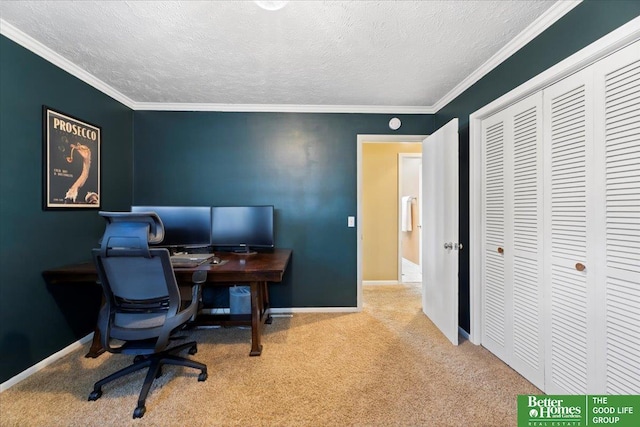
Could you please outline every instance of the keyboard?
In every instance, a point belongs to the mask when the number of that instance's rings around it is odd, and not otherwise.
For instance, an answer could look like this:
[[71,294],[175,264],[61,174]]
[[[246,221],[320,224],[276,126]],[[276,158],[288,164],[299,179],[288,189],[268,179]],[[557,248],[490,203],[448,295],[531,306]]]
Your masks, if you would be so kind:
[[175,267],[186,267],[184,268],[194,267],[210,261],[214,256],[213,252],[208,254],[178,254],[170,256],[172,266]]

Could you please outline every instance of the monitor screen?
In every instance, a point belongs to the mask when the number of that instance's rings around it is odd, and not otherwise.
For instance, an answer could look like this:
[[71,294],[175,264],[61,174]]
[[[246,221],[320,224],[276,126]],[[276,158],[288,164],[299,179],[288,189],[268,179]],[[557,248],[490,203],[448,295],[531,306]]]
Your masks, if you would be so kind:
[[226,207],[212,207],[211,245],[216,247],[245,248],[248,253],[249,247],[258,248],[274,248],[274,207],[270,205],[268,206],[248,206]]
[[164,226],[165,233],[164,238],[160,245],[165,246],[194,247],[208,246],[210,244],[211,228],[211,207],[179,206],[132,206],[131,212],[155,212],[160,218]]

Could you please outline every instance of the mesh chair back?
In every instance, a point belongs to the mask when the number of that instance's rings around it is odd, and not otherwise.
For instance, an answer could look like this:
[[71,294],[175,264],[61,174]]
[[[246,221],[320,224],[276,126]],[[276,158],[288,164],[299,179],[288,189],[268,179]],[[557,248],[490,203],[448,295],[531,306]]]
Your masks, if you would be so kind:
[[104,328],[105,340],[112,338],[127,340],[158,336],[158,329],[162,328],[166,318],[174,316],[180,308],[181,303],[179,290],[170,260],[169,251],[165,248],[149,248],[149,241],[163,234],[162,223],[154,213],[121,213],[99,212],[108,221],[101,243],[101,247],[93,250],[93,257],[106,300],[105,309],[109,312],[101,313],[100,330]]

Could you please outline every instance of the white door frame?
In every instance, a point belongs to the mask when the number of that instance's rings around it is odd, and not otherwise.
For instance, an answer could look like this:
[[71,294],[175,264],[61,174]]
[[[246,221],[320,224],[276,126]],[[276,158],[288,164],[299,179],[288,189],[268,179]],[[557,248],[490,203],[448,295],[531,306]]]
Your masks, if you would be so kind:
[[562,61],[492,102],[471,114],[469,119],[470,131],[469,153],[470,159],[469,187],[470,219],[470,239],[469,243],[470,253],[470,341],[475,344],[482,344],[482,261],[482,237],[483,233],[482,224],[482,147],[482,120],[532,94],[572,74],[640,38],[640,16],[629,22]]
[[362,214],[362,193],[363,179],[362,175],[363,161],[363,144],[368,143],[420,143],[429,135],[377,135],[357,134],[357,212],[356,223],[357,245],[357,311],[361,311],[363,306],[362,284],[363,280],[362,263]]
[[[422,160],[422,153],[398,153],[398,195],[401,198],[403,188],[403,161],[406,159],[417,159]],[[419,252],[418,256],[420,267],[422,264],[422,234],[421,229],[422,205],[422,165],[421,165],[418,179],[419,181],[419,191],[417,196],[418,210],[420,214],[418,217],[419,224],[417,226],[419,231],[418,235],[419,243]],[[401,210],[401,199],[399,199],[398,202],[398,276],[398,282],[402,281],[403,268],[402,265],[402,236],[401,227],[402,223]]]

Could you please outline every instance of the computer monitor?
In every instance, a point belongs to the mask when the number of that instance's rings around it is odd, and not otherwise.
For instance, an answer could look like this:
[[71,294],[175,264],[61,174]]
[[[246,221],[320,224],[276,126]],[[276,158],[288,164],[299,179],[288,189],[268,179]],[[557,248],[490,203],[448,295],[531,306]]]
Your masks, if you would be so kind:
[[266,206],[256,206],[212,207],[211,214],[211,245],[215,248],[226,248],[239,253],[253,253],[250,248],[274,248],[274,208],[271,204]]
[[210,245],[211,231],[211,208],[207,206],[131,206],[131,212],[155,212],[160,218],[163,224],[165,233],[164,238],[160,245],[168,247],[182,247],[187,248],[206,247]]

